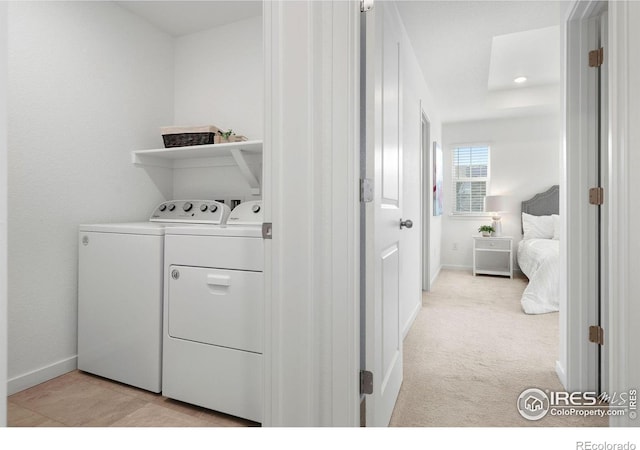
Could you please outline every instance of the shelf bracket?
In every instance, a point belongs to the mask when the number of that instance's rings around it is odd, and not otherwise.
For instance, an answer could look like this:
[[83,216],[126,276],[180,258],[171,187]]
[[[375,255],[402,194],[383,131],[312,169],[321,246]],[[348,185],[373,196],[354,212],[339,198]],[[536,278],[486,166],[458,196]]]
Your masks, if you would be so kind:
[[258,181],[255,176],[251,171],[247,163],[242,150],[238,149],[231,149],[230,152],[242,174],[245,179],[249,185],[251,189],[251,193],[254,195],[260,195],[260,186]]

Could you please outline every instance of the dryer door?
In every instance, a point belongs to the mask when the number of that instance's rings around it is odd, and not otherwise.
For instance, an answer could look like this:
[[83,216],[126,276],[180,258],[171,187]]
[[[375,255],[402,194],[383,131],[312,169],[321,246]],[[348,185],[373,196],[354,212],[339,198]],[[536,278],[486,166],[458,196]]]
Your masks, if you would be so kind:
[[263,272],[255,272],[172,265],[169,269],[168,312],[168,332],[170,337],[258,353],[262,353],[263,318]]

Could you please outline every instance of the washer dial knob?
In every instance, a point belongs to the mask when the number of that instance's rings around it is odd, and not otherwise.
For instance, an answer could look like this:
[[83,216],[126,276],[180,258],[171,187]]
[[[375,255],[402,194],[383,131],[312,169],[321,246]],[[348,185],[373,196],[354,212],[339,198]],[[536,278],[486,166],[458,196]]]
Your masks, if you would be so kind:
[[175,209],[175,204],[172,203],[168,205],[169,212],[170,211],[174,211]]
[[159,207],[159,211],[163,212],[164,211],[167,209],[167,205],[165,204],[161,204]]
[[185,202],[184,206],[183,204],[183,209],[185,212],[189,212],[193,207],[193,204],[190,202]]
[[215,213],[218,209],[218,205],[214,204],[211,204],[209,208],[211,213]]
[[253,214],[254,213],[258,213],[259,212],[261,208],[260,205],[256,204],[254,204],[251,209],[252,209]]
[[205,204],[203,204],[200,206],[200,210],[203,212],[206,212],[208,208],[209,207]]

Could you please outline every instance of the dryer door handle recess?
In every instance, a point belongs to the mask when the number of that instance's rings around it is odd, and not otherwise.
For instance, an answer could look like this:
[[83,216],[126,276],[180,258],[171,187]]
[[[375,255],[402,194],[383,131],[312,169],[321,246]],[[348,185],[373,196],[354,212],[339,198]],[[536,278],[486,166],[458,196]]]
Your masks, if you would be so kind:
[[226,287],[230,286],[231,282],[231,277],[227,275],[222,275],[210,274],[208,275],[207,276],[207,284],[211,286],[224,286]]

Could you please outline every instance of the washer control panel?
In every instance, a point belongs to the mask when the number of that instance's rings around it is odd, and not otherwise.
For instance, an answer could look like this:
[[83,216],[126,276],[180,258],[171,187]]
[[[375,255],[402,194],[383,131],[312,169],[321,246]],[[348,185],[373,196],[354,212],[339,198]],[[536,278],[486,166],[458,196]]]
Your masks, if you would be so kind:
[[249,201],[241,203],[233,209],[227,221],[227,225],[261,225],[263,222],[263,213],[262,200],[257,201]]
[[230,207],[222,203],[212,200],[174,200],[165,202],[157,206],[150,217],[150,221],[155,222],[171,222],[186,223],[215,224],[220,225],[225,224],[230,213]]

